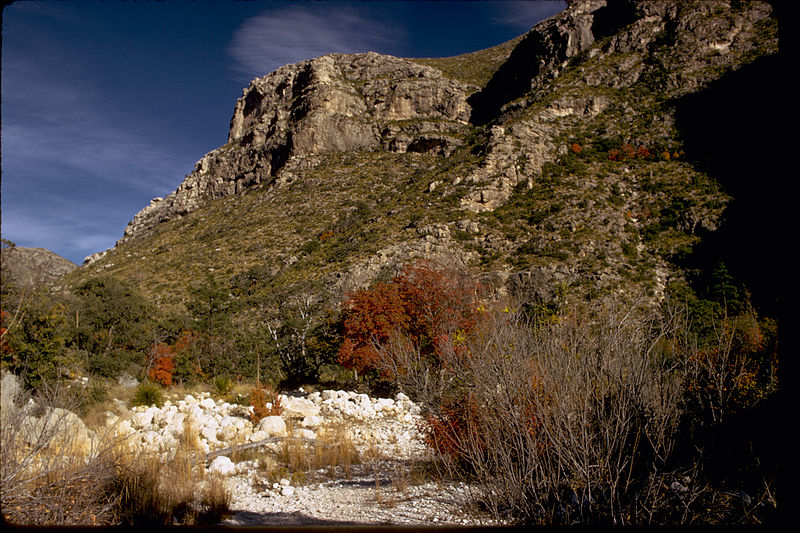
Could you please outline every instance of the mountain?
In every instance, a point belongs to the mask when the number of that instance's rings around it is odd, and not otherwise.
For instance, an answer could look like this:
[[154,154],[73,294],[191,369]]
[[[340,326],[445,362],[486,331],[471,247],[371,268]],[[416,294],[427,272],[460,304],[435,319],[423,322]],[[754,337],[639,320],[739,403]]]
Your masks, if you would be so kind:
[[714,117],[736,115],[733,98],[744,85],[756,86],[777,69],[778,23],[772,6],[766,2],[585,0],[570,2],[566,10],[534,27],[524,36],[494,48],[451,58],[405,59],[371,53],[329,55],[289,65],[252,81],[235,104],[227,143],[201,159],[177,190],[137,213],[114,248],[91,257],[68,281],[108,272],[134,281],[153,302],[180,310],[189,286],[212,275],[237,295],[267,295],[309,287],[324,289],[332,302],[352,290],[387,277],[416,257],[477,271],[496,288],[540,304],[615,293],[661,298],[672,284],[703,277],[703,263],[722,257],[704,248],[730,219],[731,205],[746,202],[730,164],[721,170],[720,161],[733,155],[719,151],[743,126],[711,130],[708,120],[714,102],[724,102]]
[[4,284],[8,275],[7,280],[21,287],[32,286],[50,286],[60,278],[78,267],[70,261],[48,250],[41,248],[33,248],[13,246],[5,247],[0,252],[4,274]]

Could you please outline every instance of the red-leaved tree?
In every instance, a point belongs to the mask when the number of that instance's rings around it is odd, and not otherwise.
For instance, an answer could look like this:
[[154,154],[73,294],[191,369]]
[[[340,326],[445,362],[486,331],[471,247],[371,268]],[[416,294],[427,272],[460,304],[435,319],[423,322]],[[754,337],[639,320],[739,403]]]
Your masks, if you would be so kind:
[[368,289],[360,290],[350,296],[344,304],[343,342],[338,355],[340,364],[361,373],[378,372],[383,378],[395,379],[421,365],[432,372],[448,365],[448,359],[463,354],[461,348],[464,338],[475,325],[480,315],[479,306],[480,286],[467,275],[451,270],[436,270],[428,261],[421,261],[405,267],[401,273],[389,282],[378,283]]

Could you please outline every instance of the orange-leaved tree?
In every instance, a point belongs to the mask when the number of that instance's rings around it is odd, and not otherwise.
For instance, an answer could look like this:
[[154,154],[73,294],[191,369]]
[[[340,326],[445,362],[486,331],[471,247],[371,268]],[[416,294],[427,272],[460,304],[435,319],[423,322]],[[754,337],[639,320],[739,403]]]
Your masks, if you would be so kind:
[[151,367],[148,374],[150,379],[166,387],[171,386],[173,382],[173,375],[175,368],[176,353],[171,345],[161,342],[154,346],[151,352]]
[[448,269],[435,269],[428,261],[420,261],[405,267],[391,282],[381,282],[353,294],[344,302],[343,341],[338,354],[339,363],[362,373],[376,372],[385,379],[395,380],[422,367],[433,373],[448,365],[448,358],[459,354],[459,347],[464,338],[477,322],[479,315],[480,286],[468,275]]

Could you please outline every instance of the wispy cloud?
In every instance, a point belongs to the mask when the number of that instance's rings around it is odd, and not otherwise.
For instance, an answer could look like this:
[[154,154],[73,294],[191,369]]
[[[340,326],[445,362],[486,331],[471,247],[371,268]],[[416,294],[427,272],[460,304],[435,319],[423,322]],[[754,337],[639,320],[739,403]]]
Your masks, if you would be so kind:
[[553,15],[561,11],[566,8],[566,2],[562,0],[538,0],[534,1],[508,1],[496,2],[492,4],[498,12],[497,15],[491,18],[492,23],[504,26],[515,28],[522,32],[527,31],[540,21]]
[[64,169],[62,175],[76,175],[150,192],[176,186],[175,180],[181,170],[191,164],[159,145],[153,134],[154,126],[117,109],[110,110],[104,99],[89,85],[66,79],[48,78],[42,68],[34,69],[26,62],[18,60],[6,64],[4,69],[3,108],[2,146],[3,150],[3,170],[9,174],[44,167]]
[[191,165],[184,154],[172,154],[155,132],[159,125],[151,124],[103,96],[90,81],[62,71],[51,60],[6,49],[4,55],[2,102],[3,123],[2,132],[2,236],[21,245],[46,247],[78,263],[87,255],[111,247],[122,234],[127,221],[155,195],[163,195],[174,189]]
[[371,19],[347,6],[331,3],[320,3],[312,8],[304,5],[292,5],[271,10],[246,20],[235,32],[228,51],[235,61],[234,67],[240,80],[248,81],[254,77],[263,76],[281,66],[334,52],[351,53],[371,51],[382,52],[397,44],[403,33],[401,29],[390,24]]

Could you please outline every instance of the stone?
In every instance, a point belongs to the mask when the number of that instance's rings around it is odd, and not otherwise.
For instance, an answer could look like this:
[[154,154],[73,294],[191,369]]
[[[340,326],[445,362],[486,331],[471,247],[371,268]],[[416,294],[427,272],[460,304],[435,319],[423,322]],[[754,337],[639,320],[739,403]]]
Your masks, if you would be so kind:
[[301,422],[301,425],[305,428],[312,429],[319,426],[323,423],[323,418],[319,416],[315,415],[305,417]]
[[317,437],[316,433],[309,429],[299,428],[294,430],[293,436],[297,438],[310,439],[316,439]]
[[231,460],[231,459],[225,456],[218,456],[209,464],[208,469],[209,472],[224,475],[234,474],[236,471],[236,466]]
[[283,408],[285,416],[293,417],[305,417],[318,415],[320,410],[320,406],[309,400],[307,398],[287,396],[281,396],[281,405]]
[[0,410],[3,414],[15,409],[15,405],[22,392],[22,388],[18,378],[12,373],[3,371],[2,379],[0,382]]
[[[165,197],[155,198],[132,219],[118,243],[151,231],[155,225],[177,218],[197,209],[208,200],[236,194],[265,182],[271,182],[289,159],[319,153],[375,149],[397,145],[402,150],[448,154],[462,141],[435,131],[462,131],[471,113],[466,98],[471,86],[444,76],[434,68],[396,57],[369,52],[362,54],[331,54],[282,67],[264,77],[253,80],[236,103],[231,121],[227,144],[209,153],[196,163],[193,171],[176,190]],[[408,138],[408,142],[393,142],[398,137]],[[89,264],[101,257],[86,258]]]
[[[26,443],[33,446],[47,444],[47,447],[63,455],[87,456],[92,454],[97,450],[98,438],[95,432],[89,429],[77,415],[65,409],[47,407],[41,417],[29,416],[24,416],[21,425],[21,435]],[[44,443],[43,439],[50,442]]]
[[284,436],[287,432],[286,424],[282,417],[274,415],[272,416],[268,416],[259,421],[256,426],[256,430],[266,433],[269,436]]

